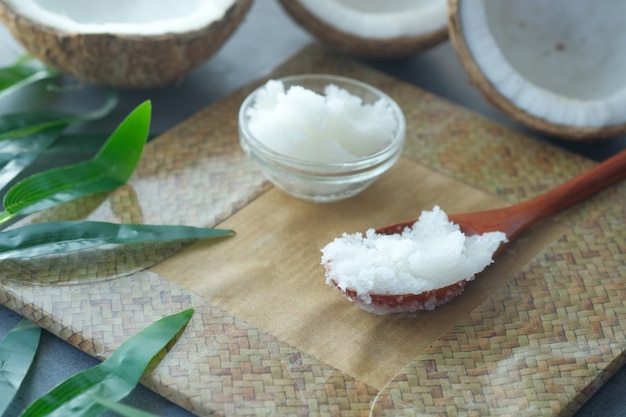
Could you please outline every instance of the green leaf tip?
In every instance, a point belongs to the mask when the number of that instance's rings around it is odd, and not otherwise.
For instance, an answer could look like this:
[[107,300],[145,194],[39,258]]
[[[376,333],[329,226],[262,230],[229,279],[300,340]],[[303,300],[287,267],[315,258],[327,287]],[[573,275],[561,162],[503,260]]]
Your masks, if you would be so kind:
[[[188,323],[194,312],[193,307],[177,313],[166,316],[154,322],[125,341],[105,360],[101,363],[69,378],[35,401],[22,413],[20,417],[69,416],[96,416],[109,408],[101,402],[117,402],[126,397],[136,386],[146,369],[152,361],[180,332]],[[93,395],[97,397],[95,401]]]
[[140,104],[129,114],[124,119],[113,132],[110,137],[93,159],[94,163],[102,166],[104,171],[117,180],[121,185],[129,179],[136,166],[143,151],[144,146],[148,139],[151,120],[151,102],[148,100]]

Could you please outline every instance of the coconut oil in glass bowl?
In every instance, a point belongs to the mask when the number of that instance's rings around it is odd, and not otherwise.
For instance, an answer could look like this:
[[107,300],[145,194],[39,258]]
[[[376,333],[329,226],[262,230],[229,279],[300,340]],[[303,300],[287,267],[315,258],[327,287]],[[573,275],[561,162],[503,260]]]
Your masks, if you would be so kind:
[[244,101],[239,112],[239,139],[243,150],[252,159],[258,163],[263,173],[276,187],[293,196],[310,202],[323,203],[333,202],[354,196],[364,190],[395,163],[401,155],[404,143],[406,125],[403,113],[395,101],[381,91],[372,86],[350,78],[321,74],[304,74],[269,81],[251,93]]

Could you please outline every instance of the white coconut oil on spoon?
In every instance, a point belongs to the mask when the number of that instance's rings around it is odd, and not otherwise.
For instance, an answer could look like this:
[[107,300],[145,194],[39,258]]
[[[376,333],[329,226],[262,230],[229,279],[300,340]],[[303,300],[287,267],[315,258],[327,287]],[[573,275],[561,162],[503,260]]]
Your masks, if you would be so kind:
[[[621,180],[626,178],[626,149],[566,182],[539,196],[518,204],[498,209],[447,216],[437,208],[425,216],[426,225],[419,224],[415,219],[369,231],[363,236],[359,234],[345,234],[322,248],[322,263],[326,270],[326,283],[335,287],[365,310],[377,314],[412,312],[425,309],[430,310],[453,299],[516,238],[529,227],[559,212]],[[408,230],[418,230],[431,227],[429,233],[438,233],[441,241],[420,241],[411,247],[412,243],[401,234]],[[485,259],[485,250],[489,256]]]

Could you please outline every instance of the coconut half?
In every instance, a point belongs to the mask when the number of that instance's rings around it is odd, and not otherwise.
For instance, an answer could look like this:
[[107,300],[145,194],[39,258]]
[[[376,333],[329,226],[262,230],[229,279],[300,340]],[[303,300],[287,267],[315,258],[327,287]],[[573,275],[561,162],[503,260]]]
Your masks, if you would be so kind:
[[249,9],[252,0],[111,0],[98,2],[79,0],[0,0],[0,17],[14,37],[20,42],[27,51],[49,65],[83,80],[102,85],[124,88],[148,88],[168,85],[182,78],[210,57],[234,31]]
[[393,58],[407,56],[417,51],[439,43],[447,38],[447,0],[279,0],[283,7],[294,20],[319,40],[336,50],[355,56],[370,58]]
[[541,0],[450,0],[450,38],[460,60],[471,80],[490,102],[509,116],[527,126],[550,135],[568,139],[589,141],[617,136],[626,133],[626,26],[624,22],[626,3],[612,0],[553,0],[548,2]]

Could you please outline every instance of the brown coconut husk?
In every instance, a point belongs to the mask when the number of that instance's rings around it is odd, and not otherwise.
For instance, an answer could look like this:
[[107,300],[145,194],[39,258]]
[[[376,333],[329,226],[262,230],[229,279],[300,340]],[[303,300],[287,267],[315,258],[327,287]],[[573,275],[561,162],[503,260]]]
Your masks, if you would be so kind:
[[298,1],[290,0],[279,0],[284,10],[302,27],[327,46],[332,49],[345,54],[361,58],[380,59],[389,59],[406,57],[435,45],[447,39],[447,27],[431,32],[415,36],[407,36],[388,39],[374,39],[359,37],[340,30],[326,23],[313,14]]
[[14,37],[30,54],[56,69],[72,75],[81,80],[101,85],[127,89],[141,89],[166,86],[180,81],[193,70],[212,56],[232,34],[241,22],[251,6],[252,0],[236,0],[221,20],[213,22],[203,28],[180,34],[141,35],[91,34],[70,33],[61,29],[34,22],[23,16],[9,3],[0,0],[0,18]]

